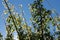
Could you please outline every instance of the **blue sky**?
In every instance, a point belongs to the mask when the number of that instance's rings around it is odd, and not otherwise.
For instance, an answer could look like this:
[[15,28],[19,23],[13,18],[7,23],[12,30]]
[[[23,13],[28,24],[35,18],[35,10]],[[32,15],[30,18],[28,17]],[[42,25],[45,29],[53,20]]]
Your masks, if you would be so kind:
[[[20,11],[19,6],[17,5],[22,4],[23,5],[23,9],[25,13],[24,14],[25,17],[28,24],[29,26],[31,24],[30,19],[31,15],[28,7],[28,3],[29,4],[34,2],[31,0],[9,0],[10,3],[14,5],[16,10],[15,11],[19,13]],[[5,9],[2,3],[3,0],[0,0],[0,28],[0,32],[5,36],[6,36],[5,23],[4,24],[5,19],[3,19],[3,17],[6,18],[7,15],[5,15],[1,16],[3,14],[5,14],[3,12]],[[43,4],[45,8],[49,9],[56,9],[57,12],[60,13],[60,0],[48,0],[49,2],[54,8],[53,8],[50,6],[49,5],[45,0],[44,1],[44,3]]]

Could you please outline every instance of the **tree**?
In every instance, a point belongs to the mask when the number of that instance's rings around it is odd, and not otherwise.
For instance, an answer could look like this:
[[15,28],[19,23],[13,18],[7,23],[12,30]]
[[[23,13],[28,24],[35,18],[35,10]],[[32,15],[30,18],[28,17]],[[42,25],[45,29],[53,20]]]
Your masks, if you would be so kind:
[[[16,16],[16,14],[14,14],[14,10],[13,10],[14,8],[13,8],[13,5],[11,5],[8,3],[8,1],[4,0],[4,2],[7,9],[7,13],[9,13],[9,17],[7,18],[7,23],[12,26],[11,27],[13,31],[13,27],[16,30],[19,40],[22,40],[22,36],[21,35],[22,35],[23,31],[21,31],[22,30],[22,27],[21,27],[21,20],[20,20],[20,16],[19,15]],[[5,12],[6,12],[6,11]],[[17,17],[18,16],[18,17]]]
[[[15,31],[16,30],[18,37],[19,40],[26,40],[26,35],[28,38],[27,40],[30,38],[28,37],[30,32],[30,30],[25,21],[25,24],[22,24],[22,19],[24,19],[19,14],[16,14],[16,12],[14,12],[13,8],[11,8],[13,5],[11,5],[11,7],[9,7],[9,3],[8,4],[6,0],[4,0],[4,2],[8,11],[7,11],[7,13],[9,13],[9,15],[6,21],[7,21],[7,24],[9,25],[10,28],[9,29],[12,29],[9,31],[14,30]],[[25,31],[27,31],[27,34],[25,33],[24,35],[23,33],[25,28],[23,29],[23,27],[26,27],[26,30]],[[13,10],[13,11],[12,10]],[[6,11],[5,12],[6,12]],[[6,13],[5,13],[6,14]],[[25,24],[26,24],[26,25]],[[8,28],[7,28],[8,29]],[[12,36],[11,36],[12,37]],[[10,39],[11,39],[11,38]],[[7,40],[8,40],[8,39]]]
[[51,40],[52,39],[53,40],[53,38],[50,34],[50,29],[49,31],[50,27],[49,29],[49,24],[53,19],[51,16],[51,10],[48,10],[42,6],[44,5],[42,4],[43,0],[35,0],[33,4],[31,4],[30,8],[31,6],[30,10],[31,9],[32,20],[31,18],[32,22],[33,25],[35,30],[37,30],[37,32],[35,31],[37,34],[38,32],[38,39],[42,40],[46,39],[47,40]]

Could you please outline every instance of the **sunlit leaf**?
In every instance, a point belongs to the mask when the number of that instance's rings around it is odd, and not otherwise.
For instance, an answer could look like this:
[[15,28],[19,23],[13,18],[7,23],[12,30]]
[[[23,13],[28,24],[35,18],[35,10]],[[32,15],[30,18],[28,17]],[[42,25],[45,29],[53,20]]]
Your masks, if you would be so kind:
[[14,7],[13,4],[10,8],[10,12],[11,10],[13,13],[14,9]]
[[5,15],[6,14],[8,13],[8,10],[5,10],[3,11]]

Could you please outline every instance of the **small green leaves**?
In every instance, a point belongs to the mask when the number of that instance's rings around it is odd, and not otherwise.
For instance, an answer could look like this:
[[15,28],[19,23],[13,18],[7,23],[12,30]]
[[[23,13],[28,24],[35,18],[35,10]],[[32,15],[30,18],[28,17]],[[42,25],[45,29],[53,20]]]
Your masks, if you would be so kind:
[[60,24],[57,24],[57,27],[59,31],[60,29]]
[[59,21],[60,21],[60,16],[56,19]]
[[5,10],[3,11],[5,15],[6,14],[8,13],[8,10]]
[[56,24],[56,22],[54,21],[52,21],[52,25],[55,26]]
[[10,22],[10,18],[7,18],[7,20],[6,20],[9,24]]
[[14,11],[14,7],[13,4],[10,8],[10,11],[13,12]]

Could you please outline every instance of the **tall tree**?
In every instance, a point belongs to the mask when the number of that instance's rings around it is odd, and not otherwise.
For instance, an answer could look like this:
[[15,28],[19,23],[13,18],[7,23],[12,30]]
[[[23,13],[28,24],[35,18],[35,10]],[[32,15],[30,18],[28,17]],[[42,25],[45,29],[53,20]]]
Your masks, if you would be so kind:
[[[11,25],[12,30],[15,29],[17,33],[19,40],[23,40],[22,33],[23,35],[22,27],[21,26],[21,22],[22,22],[19,15],[14,12],[14,6],[10,4],[9,4],[7,0],[2,1],[4,2],[5,6],[7,9],[6,11],[3,11],[9,13],[9,15],[7,19],[7,23],[10,25]],[[6,13],[5,12],[5,14],[6,14]]]
[[53,40],[52,36],[50,34],[50,27],[49,29],[50,20],[51,22],[53,18],[51,16],[51,10],[46,10],[48,9],[44,8],[42,2],[43,4],[43,0],[35,0],[33,4],[31,4],[30,8],[31,6],[30,10],[31,8],[32,21],[32,23],[34,27],[35,30],[36,28],[37,32],[35,33],[38,33],[38,39],[42,40],[46,39],[47,40]]

